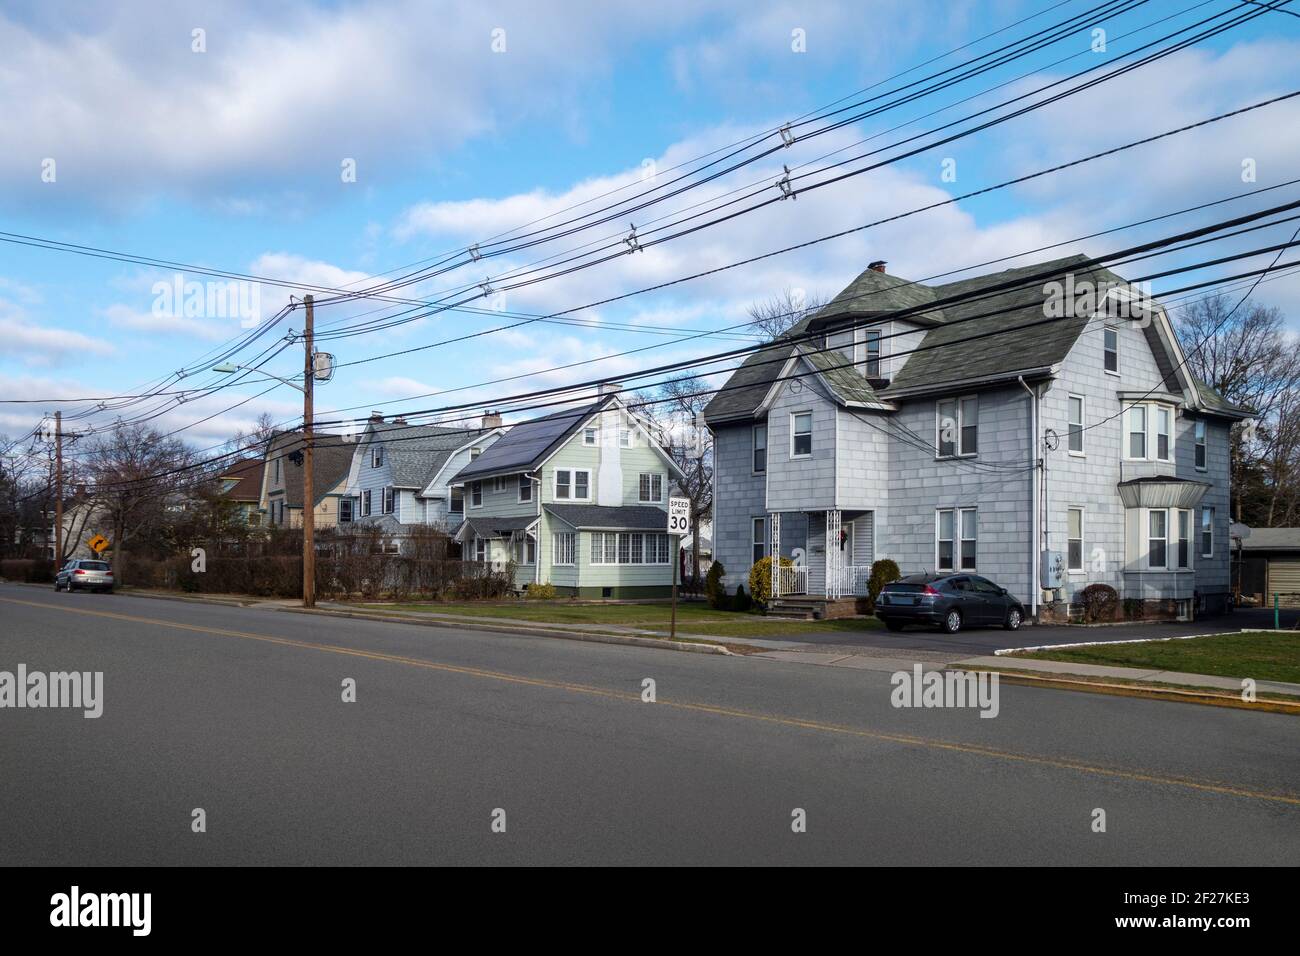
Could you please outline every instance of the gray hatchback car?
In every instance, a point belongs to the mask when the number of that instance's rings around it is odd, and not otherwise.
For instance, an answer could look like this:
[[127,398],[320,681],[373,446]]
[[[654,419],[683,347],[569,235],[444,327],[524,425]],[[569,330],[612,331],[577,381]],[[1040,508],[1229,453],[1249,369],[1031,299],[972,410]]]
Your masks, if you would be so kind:
[[114,585],[114,575],[107,561],[97,560],[75,559],[68,562],[57,574],[54,585],[56,591],[92,590],[104,592],[112,592]]

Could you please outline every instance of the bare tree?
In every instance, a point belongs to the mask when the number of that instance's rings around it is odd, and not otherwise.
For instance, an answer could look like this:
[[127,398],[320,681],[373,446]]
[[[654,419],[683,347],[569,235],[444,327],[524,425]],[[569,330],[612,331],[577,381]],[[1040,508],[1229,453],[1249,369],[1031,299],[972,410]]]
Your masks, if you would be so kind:
[[257,418],[253,428],[247,432],[240,429],[228,440],[227,446],[230,451],[240,452],[253,450],[264,451],[268,446],[271,439],[276,433],[276,422],[268,412],[262,412]]
[[124,558],[132,543],[163,521],[170,507],[176,507],[185,488],[195,480],[195,476],[178,470],[189,464],[192,455],[182,442],[165,436],[143,424],[118,424],[113,430],[93,436],[86,450],[85,467],[90,483],[90,503],[112,530],[112,546],[119,582],[124,578]]
[[702,522],[711,520],[713,501],[713,450],[708,431],[700,425],[703,410],[713,395],[703,379],[696,377],[684,377],[662,383],[657,389],[636,394],[632,409],[654,422],[670,455],[685,477],[679,483],[682,492],[691,502],[692,565],[691,580],[697,583],[700,577],[699,559]]
[[[1190,303],[1178,316],[1178,330],[1186,346],[1190,371],[1230,401],[1256,410],[1258,426],[1250,430],[1237,425],[1232,431],[1231,466],[1236,520],[1266,521],[1271,525],[1279,514],[1294,514],[1298,430],[1296,418],[1300,413],[1300,352],[1295,335],[1286,330],[1284,318],[1279,308],[1242,303],[1221,294]],[[1267,508],[1260,511],[1260,492],[1268,500]],[[1245,503],[1249,496],[1253,513],[1247,517]],[[1267,487],[1255,487],[1261,479]],[[1288,488],[1292,496],[1288,505]]]
[[829,299],[820,293],[807,294],[805,290],[788,287],[783,291],[768,298],[751,304],[747,311],[751,318],[750,328],[770,339],[775,339],[805,317],[814,313],[826,305]]

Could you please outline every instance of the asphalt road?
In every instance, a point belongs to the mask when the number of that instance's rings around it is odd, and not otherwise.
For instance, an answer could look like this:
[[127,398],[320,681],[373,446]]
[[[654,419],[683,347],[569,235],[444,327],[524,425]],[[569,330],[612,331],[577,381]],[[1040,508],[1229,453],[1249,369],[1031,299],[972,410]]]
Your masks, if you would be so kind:
[[[1003,685],[996,719],[982,719],[974,709],[894,709],[888,674],[511,635],[412,626],[0,585],[0,669],[103,671],[104,711],[98,720],[70,710],[0,709],[0,853],[5,864],[613,863],[618,864],[1293,864],[1300,856],[1300,724],[1289,716]],[[341,701],[343,679],[356,679],[357,702]],[[644,678],[656,681],[657,703],[641,702]],[[191,832],[193,808],[206,812],[206,833]],[[806,833],[791,832],[794,809],[806,811]],[[1095,807],[1106,813],[1106,833],[1092,832]],[[505,811],[506,833],[491,832],[497,808]]]

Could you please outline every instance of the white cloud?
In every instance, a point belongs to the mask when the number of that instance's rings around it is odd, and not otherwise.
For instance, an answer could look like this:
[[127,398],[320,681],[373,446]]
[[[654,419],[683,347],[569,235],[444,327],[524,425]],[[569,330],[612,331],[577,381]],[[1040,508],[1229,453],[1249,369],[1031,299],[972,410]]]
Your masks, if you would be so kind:
[[4,359],[17,359],[29,366],[49,366],[91,357],[112,354],[115,350],[111,343],[70,329],[43,326],[31,321],[22,309],[10,302],[0,299],[0,342],[4,343]]
[[[238,323],[230,319],[195,318],[169,314],[156,314],[152,312],[140,312],[122,304],[114,304],[103,310],[103,314],[114,327],[144,333],[156,333],[166,338],[152,340],[170,345],[172,341],[171,336],[182,336],[210,341],[221,341],[237,336],[241,332]],[[141,341],[150,341],[147,337]]]

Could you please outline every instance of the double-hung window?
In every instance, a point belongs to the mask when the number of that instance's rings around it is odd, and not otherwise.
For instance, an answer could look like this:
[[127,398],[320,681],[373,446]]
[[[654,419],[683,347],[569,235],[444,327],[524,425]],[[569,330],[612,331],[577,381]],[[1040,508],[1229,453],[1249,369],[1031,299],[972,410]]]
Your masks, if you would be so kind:
[[854,355],[855,363],[864,377],[877,379],[880,375],[880,364],[882,335],[880,329],[858,329],[854,349]]
[[1194,427],[1195,453],[1195,469],[1202,470],[1207,470],[1207,426],[1205,420],[1196,420]]
[[371,452],[372,464],[372,468],[377,468],[382,467],[384,460],[384,449],[382,445],[377,444],[372,446]]
[[1191,511],[1181,509],[1176,512],[1177,518],[1177,568],[1182,569],[1191,568],[1190,555],[1191,542],[1190,538],[1191,520]]
[[525,473],[521,473],[518,477],[518,502],[528,502],[532,500],[533,487],[533,483],[530,477]]
[[384,514],[393,514],[395,510],[395,491],[390,485],[382,490],[382,508]]
[[641,473],[639,477],[639,502],[661,502],[663,495],[663,475],[655,473]]
[[488,543],[486,539],[479,537],[475,537],[475,560],[480,563],[486,563],[488,559]]
[[455,515],[463,515],[464,511],[464,490],[461,486],[450,489],[449,498],[449,513]]
[[767,423],[754,424],[752,431],[752,471],[757,474],[766,472],[767,450]]
[[972,456],[978,453],[978,398],[973,396],[941,400],[936,403],[936,449],[938,458]]
[[552,534],[553,548],[553,565],[573,566],[576,562],[576,532],[556,532]]
[[1118,353],[1119,349],[1118,336],[1118,331],[1115,327],[1105,326],[1103,335],[1104,369],[1107,373],[1119,374],[1118,365]]
[[482,482],[477,480],[470,483],[470,508],[481,508],[483,504],[483,491]]
[[590,471],[582,469],[556,469],[554,480],[554,496],[556,500],[590,500]]
[[1147,567],[1153,569],[1162,569],[1168,566],[1168,515],[1166,511],[1161,509],[1154,509],[1148,512],[1148,556]]
[[338,517],[339,523],[351,523],[353,520],[353,499],[349,497],[343,497],[339,499],[338,510]]
[[1077,395],[1068,395],[1068,450],[1071,455],[1084,455],[1085,405],[1085,397]]
[[509,484],[508,476],[496,476],[493,480],[493,493],[499,493],[507,491]]
[[971,570],[976,569],[978,524],[976,508],[940,509],[936,515],[936,571]]
[[372,491],[368,489],[362,492],[362,516],[370,516],[372,513]]
[[1145,405],[1135,405],[1129,408],[1127,419],[1128,425],[1128,458],[1133,459],[1147,459],[1147,410]]
[[1156,433],[1155,452],[1158,460],[1167,462],[1171,460],[1171,436],[1172,410],[1166,406],[1155,406],[1155,429]]
[[813,417],[811,412],[797,412],[791,414],[791,458],[806,458],[811,457],[813,448],[812,423]]
[[1215,554],[1213,544],[1215,508],[1201,508],[1201,553],[1203,557],[1211,557]]
[[752,518],[751,552],[751,563],[756,563],[764,557],[766,552],[766,519],[761,517]]
[[593,447],[597,445],[598,441],[598,429],[595,427],[585,427],[583,433],[583,442],[584,446]]
[[1067,570],[1071,572],[1084,572],[1084,508],[1069,508],[1067,514]]

